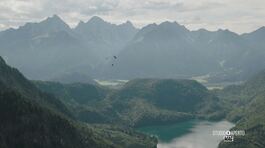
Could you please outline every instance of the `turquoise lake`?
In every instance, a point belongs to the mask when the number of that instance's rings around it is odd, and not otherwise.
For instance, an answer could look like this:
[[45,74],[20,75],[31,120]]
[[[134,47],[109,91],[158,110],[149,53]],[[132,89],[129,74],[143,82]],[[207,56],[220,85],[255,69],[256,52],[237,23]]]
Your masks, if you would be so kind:
[[159,140],[159,142],[157,146],[159,148],[217,148],[217,147],[219,143],[223,138],[222,136],[213,136],[212,132],[215,130],[222,130],[226,131],[233,127],[235,125],[234,124],[226,121],[214,122],[204,121],[200,121],[192,120],[194,121],[189,121],[168,125],[151,126],[140,128],[138,128],[138,130],[144,133],[157,136]]

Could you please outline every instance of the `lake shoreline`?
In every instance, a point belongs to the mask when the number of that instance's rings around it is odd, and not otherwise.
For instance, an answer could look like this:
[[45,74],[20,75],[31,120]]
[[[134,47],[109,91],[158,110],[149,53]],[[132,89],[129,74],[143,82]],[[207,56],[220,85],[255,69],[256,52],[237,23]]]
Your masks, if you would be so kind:
[[223,130],[225,131],[230,129],[235,126],[234,125],[233,123],[226,121],[217,121],[197,120],[188,120],[190,121],[186,121],[177,123],[170,125],[165,125],[151,126],[139,128],[137,128],[137,130],[143,133],[158,137],[158,143],[157,147],[160,148],[217,148],[219,143],[222,141],[223,137],[221,136],[213,136],[212,133],[213,130]]

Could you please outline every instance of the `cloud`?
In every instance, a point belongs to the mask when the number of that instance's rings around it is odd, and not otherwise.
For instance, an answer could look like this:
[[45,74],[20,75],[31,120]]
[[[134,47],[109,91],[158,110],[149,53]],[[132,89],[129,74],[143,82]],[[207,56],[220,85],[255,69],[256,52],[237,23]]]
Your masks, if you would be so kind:
[[147,1],[142,5],[142,9],[153,10],[158,10],[173,9],[177,10],[180,9],[184,8],[184,3],[171,1],[149,1],[151,0]]
[[130,20],[140,27],[149,23],[153,23],[154,22],[159,23],[166,20],[177,21],[187,26],[191,29],[206,28],[212,30],[220,28],[227,28],[239,32],[247,32],[256,29],[261,26],[265,25],[265,20],[263,19],[265,15],[265,1],[259,0],[252,0],[250,1],[242,0],[164,0],[89,0],[0,0],[0,30],[1,30],[11,27],[16,27],[27,22],[44,20],[43,19],[54,14],[57,14],[63,18],[67,23],[73,26],[80,20],[86,21],[90,18],[95,15],[101,16],[108,21],[121,23],[125,21]]
[[211,2],[193,3],[188,3],[177,1],[147,1],[143,6],[144,9],[155,10],[173,10],[178,12],[195,11],[196,11],[204,10],[209,9],[207,10],[217,8],[221,6],[224,6],[224,4],[217,2]]
[[51,11],[54,12],[62,13],[71,12],[77,12],[86,15],[92,15],[110,12],[111,11],[115,9],[118,5],[119,4],[119,0],[67,0],[63,2],[63,5],[61,0],[54,0],[52,1],[53,5],[51,7],[50,3],[51,4],[50,0],[45,3],[45,7]]

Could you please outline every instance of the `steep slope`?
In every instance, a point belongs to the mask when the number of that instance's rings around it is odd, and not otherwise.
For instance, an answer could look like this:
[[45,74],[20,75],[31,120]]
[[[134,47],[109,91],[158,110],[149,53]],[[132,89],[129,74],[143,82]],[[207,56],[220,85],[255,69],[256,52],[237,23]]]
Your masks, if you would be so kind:
[[7,148],[25,147],[30,148],[47,148],[51,147],[62,148],[82,148],[86,147],[105,148],[116,147],[114,148],[127,147],[148,147],[152,148],[156,147],[157,139],[135,132],[130,129],[126,129],[110,126],[93,126],[74,120],[74,118],[68,118],[73,116],[64,105],[56,98],[52,96],[41,92],[17,70],[6,65],[3,59],[0,56],[0,120],[2,121],[0,124],[0,147]]
[[37,104],[15,92],[4,91],[1,84],[0,101],[0,118],[2,122],[0,124],[0,144],[1,148],[14,148],[18,147],[37,148],[48,148],[52,147],[61,148],[82,148],[86,147],[103,148],[108,148],[113,147],[117,148],[128,147],[138,147],[147,148],[145,147],[155,148],[157,143],[156,139],[139,133],[137,133],[130,129],[125,129],[117,127],[107,126],[92,126],[74,122]]
[[[105,143],[100,144],[95,141],[98,139],[89,138],[85,139],[75,126],[65,115],[66,114],[70,115],[68,110],[61,102],[51,95],[46,95],[41,92],[30,82],[23,77],[17,70],[6,65],[3,59],[0,56],[0,99],[1,105],[0,109],[1,119],[0,133],[1,133],[0,143],[1,147],[11,148],[14,147],[59,147],[66,147],[70,148],[75,147],[85,147],[89,145],[93,145],[97,147],[108,147]],[[87,137],[92,134],[87,133]]]
[[17,69],[9,67],[1,57],[0,58],[0,82],[7,88],[11,90],[13,90],[28,98],[32,98],[32,101],[40,103],[48,108],[52,109],[67,115],[71,116],[71,114],[67,109],[61,102],[51,95],[44,93],[37,89],[37,87],[25,78]]
[[263,71],[253,77],[243,84],[241,85],[235,85],[229,86],[225,88],[221,91],[218,91],[217,95],[220,97],[227,111],[229,112],[228,117],[229,120],[236,121],[240,120],[243,115],[244,117],[244,111],[248,111],[249,110],[245,107],[250,105],[254,100],[255,102],[255,97],[261,94],[265,91],[265,84],[264,86],[265,80],[265,72]]
[[[92,133],[85,133],[90,138],[85,138],[75,126],[69,121],[65,118],[46,109],[28,99],[23,97],[15,92],[3,92],[1,88],[0,99],[0,105],[1,103],[0,112],[1,123],[0,130],[0,146],[3,148],[13,148],[17,147],[38,148],[47,148],[51,147],[66,148],[81,148],[90,146],[97,147],[109,147],[101,138],[93,139]],[[99,140],[98,142],[95,140]]]
[[227,106],[228,105],[227,109],[230,113],[228,115],[228,119],[233,120],[231,121],[236,121],[236,127],[232,129],[241,130],[245,130],[247,135],[239,137],[235,137],[235,142],[231,143],[221,143],[220,146],[222,148],[260,148],[265,146],[264,140],[265,128],[265,114],[264,110],[265,104],[265,72],[263,71],[248,81],[244,84],[239,86],[231,86],[223,90],[219,95],[223,100]]

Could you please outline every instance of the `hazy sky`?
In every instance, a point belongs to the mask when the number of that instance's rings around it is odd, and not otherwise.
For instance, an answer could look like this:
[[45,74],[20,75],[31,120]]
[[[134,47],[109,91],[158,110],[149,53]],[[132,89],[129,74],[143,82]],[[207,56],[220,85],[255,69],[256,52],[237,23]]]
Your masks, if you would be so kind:
[[215,30],[218,28],[229,29],[239,33],[252,31],[262,26],[265,26],[265,0],[0,0],[0,30],[1,30],[11,27],[15,27],[22,25],[26,22],[43,20],[46,17],[57,14],[71,26],[74,27],[78,22],[80,20],[86,21],[90,18],[95,15],[99,16],[108,21],[115,23],[121,23],[127,20],[132,21],[136,26],[141,27],[149,23],[157,22],[158,23],[167,20],[176,21],[191,29],[205,28],[211,30]]

